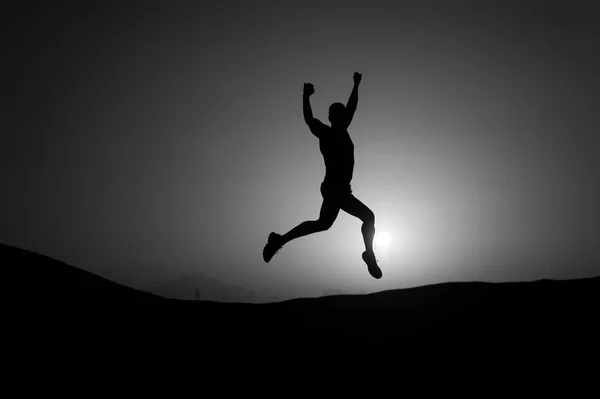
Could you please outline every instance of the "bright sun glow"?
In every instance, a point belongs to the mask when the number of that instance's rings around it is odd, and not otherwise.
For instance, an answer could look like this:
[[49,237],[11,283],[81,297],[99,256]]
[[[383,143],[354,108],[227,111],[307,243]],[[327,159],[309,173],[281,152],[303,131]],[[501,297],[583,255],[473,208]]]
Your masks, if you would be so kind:
[[391,243],[392,237],[388,232],[382,232],[376,232],[374,239],[374,243],[376,248],[382,249],[386,249],[389,245]]

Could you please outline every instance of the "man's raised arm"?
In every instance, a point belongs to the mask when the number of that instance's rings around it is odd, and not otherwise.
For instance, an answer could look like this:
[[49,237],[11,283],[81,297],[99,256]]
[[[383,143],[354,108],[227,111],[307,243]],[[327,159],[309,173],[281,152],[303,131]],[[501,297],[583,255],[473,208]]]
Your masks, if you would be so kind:
[[313,115],[310,103],[310,97],[314,92],[314,86],[310,83],[304,83],[303,100],[303,112],[305,121],[309,127],[312,133],[317,137],[321,137],[323,124],[317,119]]
[[358,87],[360,83],[362,78],[362,74],[355,72],[353,76],[354,82],[354,86],[346,106],[347,120],[347,125],[349,126],[352,120],[357,107],[358,99]]
[[314,119],[310,102],[310,97],[314,92],[314,86],[310,83],[305,83],[303,90],[303,113],[305,121],[310,127]]

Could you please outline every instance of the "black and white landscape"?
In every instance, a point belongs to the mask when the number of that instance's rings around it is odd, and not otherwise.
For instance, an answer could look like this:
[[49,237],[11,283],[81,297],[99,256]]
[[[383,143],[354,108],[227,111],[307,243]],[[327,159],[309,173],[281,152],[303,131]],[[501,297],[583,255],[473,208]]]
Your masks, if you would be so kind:
[[170,299],[124,286],[51,258],[13,247],[0,245],[0,258],[3,268],[17,274],[10,280],[19,285],[28,285],[27,294],[12,303],[28,315],[29,323],[51,323],[53,334],[68,333],[76,325],[79,339],[88,334],[90,339],[101,332],[119,330],[124,338],[137,330],[144,338],[177,337],[195,342],[215,342],[250,348],[257,344],[291,341],[302,336],[302,342],[329,343],[333,345],[354,341],[358,342],[371,341],[377,345],[445,345],[492,349],[498,345],[548,346],[555,349],[597,343],[597,318],[600,301],[600,277],[559,281],[555,280],[497,283],[475,282],[455,282],[358,295],[336,295],[259,304]]

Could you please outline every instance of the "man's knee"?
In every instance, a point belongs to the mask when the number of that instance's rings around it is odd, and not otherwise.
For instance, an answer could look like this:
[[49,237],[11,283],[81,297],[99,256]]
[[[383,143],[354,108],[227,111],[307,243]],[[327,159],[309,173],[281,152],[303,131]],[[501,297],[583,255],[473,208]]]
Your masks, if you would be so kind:
[[374,213],[370,210],[367,210],[369,211],[365,213],[362,219],[363,223],[370,226],[372,225],[374,226],[375,221],[375,217]]
[[334,220],[321,219],[317,219],[319,220],[315,221],[318,231],[325,231],[329,229],[333,224]]

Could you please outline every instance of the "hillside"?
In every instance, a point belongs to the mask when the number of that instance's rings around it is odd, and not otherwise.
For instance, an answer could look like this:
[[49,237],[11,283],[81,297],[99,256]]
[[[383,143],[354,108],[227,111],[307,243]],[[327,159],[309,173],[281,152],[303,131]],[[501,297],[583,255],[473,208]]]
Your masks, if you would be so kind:
[[404,345],[408,342],[428,342],[433,345],[495,342],[546,345],[579,344],[597,342],[598,329],[596,322],[600,300],[600,278],[557,281],[551,280],[511,283],[494,283],[472,282],[439,284],[363,295],[339,295],[316,298],[301,298],[282,302],[263,304],[225,303],[168,299],[126,287],[51,258],[9,246],[0,245],[0,260],[4,270],[17,271],[11,280],[15,286],[22,287],[11,300],[30,323],[41,325],[53,324],[55,334],[63,334],[77,327],[79,334],[118,338],[135,336],[150,340],[169,337],[185,341],[218,342],[232,342],[239,345],[276,340],[290,340],[294,337],[302,337],[303,342],[335,343],[339,345],[361,339],[371,340],[376,343]]

